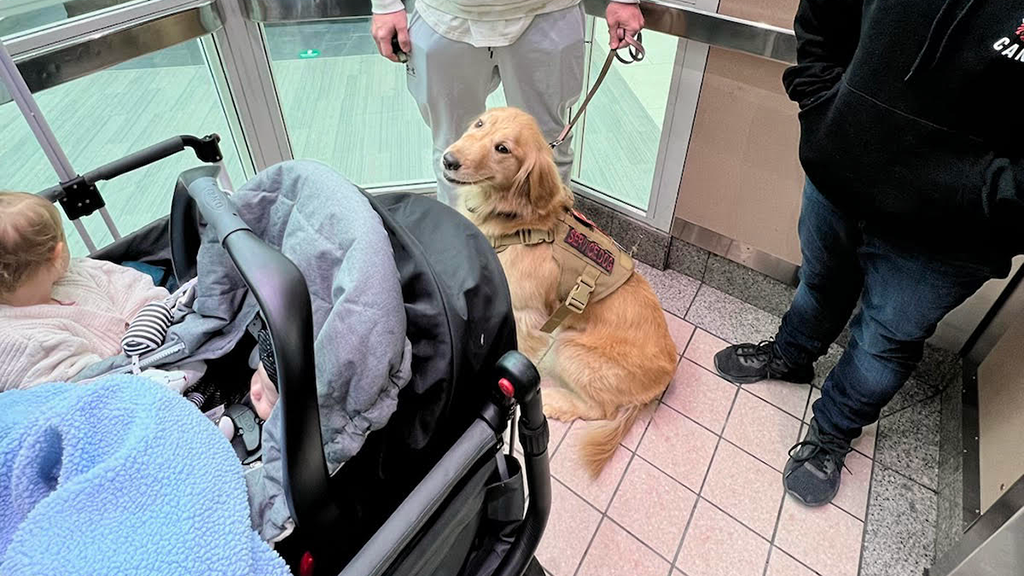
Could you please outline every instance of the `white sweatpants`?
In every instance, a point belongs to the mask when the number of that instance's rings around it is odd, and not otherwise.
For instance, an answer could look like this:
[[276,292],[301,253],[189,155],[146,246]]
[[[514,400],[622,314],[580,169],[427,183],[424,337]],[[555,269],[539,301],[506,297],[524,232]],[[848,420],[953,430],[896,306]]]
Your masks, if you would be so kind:
[[[584,38],[585,14],[581,3],[574,7],[536,16],[520,38],[507,47],[478,48],[466,43],[453,41],[438,34],[413,10],[410,20],[411,53],[407,68],[408,87],[417,102],[422,116],[432,131],[434,168],[438,182],[438,199],[451,206],[456,205],[456,194],[453,187],[441,177],[441,157],[444,150],[460,137],[472,120],[484,111],[487,96],[502,84],[508,105],[525,110],[536,118],[546,138],[551,141],[561,132],[567,119],[569,109],[578,99],[582,91],[585,53]],[[564,181],[569,183],[573,158],[571,137],[554,150],[555,160]]]

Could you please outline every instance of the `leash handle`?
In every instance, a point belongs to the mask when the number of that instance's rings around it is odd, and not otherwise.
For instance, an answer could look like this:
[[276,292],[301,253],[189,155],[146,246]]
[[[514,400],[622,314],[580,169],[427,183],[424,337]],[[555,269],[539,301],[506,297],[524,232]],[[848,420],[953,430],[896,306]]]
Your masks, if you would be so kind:
[[[629,60],[626,59],[617,51],[623,48],[621,44],[618,50],[613,51],[617,60],[626,65],[642,61],[645,57],[646,53],[642,43],[642,31],[638,31],[635,37],[629,36],[626,32],[620,40],[625,43]],[[625,30],[621,28],[618,30]]]
[[397,34],[391,38],[391,45],[394,53],[398,59],[399,63],[407,63],[409,59],[408,55],[401,49]]
[[562,144],[571,132],[607,75],[614,60],[626,65],[642,61],[645,57],[646,53],[642,43],[642,32],[638,31],[635,38],[625,34],[622,40],[626,45],[628,59],[619,54],[619,50],[610,50],[596,81],[587,94],[583,102],[569,122],[554,141],[550,142],[549,146],[553,149]]

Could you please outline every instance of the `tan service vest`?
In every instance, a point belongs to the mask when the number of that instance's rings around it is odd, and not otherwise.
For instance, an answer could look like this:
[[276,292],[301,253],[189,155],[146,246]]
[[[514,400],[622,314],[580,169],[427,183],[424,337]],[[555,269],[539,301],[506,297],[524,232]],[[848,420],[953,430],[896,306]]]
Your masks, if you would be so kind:
[[561,217],[553,230],[525,229],[507,235],[490,238],[491,243],[498,254],[513,245],[535,245],[545,243],[553,243],[553,254],[560,268],[560,275],[557,291],[558,299],[563,302],[542,326],[541,332],[551,333],[572,313],[580,314],[590,302],[598,301],[615,291],[629,279],[634,270],[634,262],[630,255],[613,240],[578,212],[572,210]]

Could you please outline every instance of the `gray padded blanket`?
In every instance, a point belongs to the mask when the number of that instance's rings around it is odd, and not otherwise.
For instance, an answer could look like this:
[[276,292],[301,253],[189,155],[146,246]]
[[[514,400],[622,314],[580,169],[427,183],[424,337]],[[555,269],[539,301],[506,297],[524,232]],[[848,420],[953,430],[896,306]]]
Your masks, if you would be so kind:
[[[277,165],[261,173],[232,196],[244,221],[267,243],[278,248],[298,266],[307,281],[313,310],[316,370],[321,422],[329,472],[333,473],[359,450],[369,432],[382,428],[396,408],[398,393],[410,378],[411,347],[406,335],[406,322],[399,276],[388,235],[375,211],[357,188],[330,168],[316,162],[298,161]],[[282,482],[279,411],[275,410],[264,427],[263,465],[247,473],[254,526],[265,539],[276,539],[285,529],[288,515],[281,488]],[[202,315],[222,315],[236,299],[232,296],[245,286],[211,232],[204,235],[198,263],[200,283],[194,308]],[[247,296],[236,319],[251,319],[257,310],[253,297]]]
[[[240,216],[258,236],[292,260],[302,272],[309,289],[313,313],[317,387],[325,455],[332,474],[362,447],[367,434],[384,426],[396,408],[398,393],[410,380],[411,345],[406,336],[406,321],[399,275],[388,235],[378,215],[357,187],[329,167],[312,161],[290,161],[266,169],[231,196]],[[174,366],[223,356],[239,342],[259,308],[211,229],[204,229],[198,257],[198,281],[192,313],[171,327],[164,346],[149,357],[161,359],[151,365]],[[279,410],[275,410],[263,428],[263,465],[247,471],[253,525],[267,541],[279,538],[287,529],[289,517],[282,490]],[[122,356],[93,367],[80,378],[126,369],[129,360]]]

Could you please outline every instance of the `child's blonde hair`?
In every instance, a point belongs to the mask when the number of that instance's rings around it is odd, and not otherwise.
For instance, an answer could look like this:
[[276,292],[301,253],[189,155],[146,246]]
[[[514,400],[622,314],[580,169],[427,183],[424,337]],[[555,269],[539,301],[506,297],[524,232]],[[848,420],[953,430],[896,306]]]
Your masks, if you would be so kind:
[[58,245],[66,241],[59,211],[50,201],[33,194],[0,190],[0,298],[14,292],[26,279],[53,262],[53,256]]

